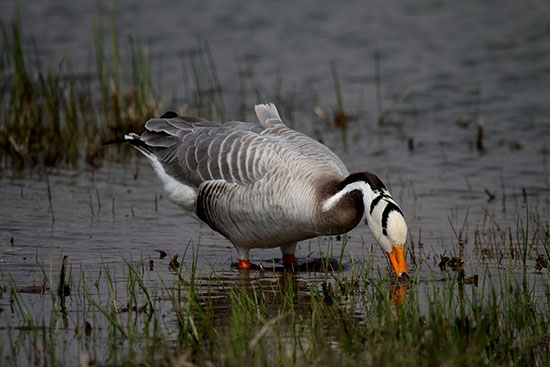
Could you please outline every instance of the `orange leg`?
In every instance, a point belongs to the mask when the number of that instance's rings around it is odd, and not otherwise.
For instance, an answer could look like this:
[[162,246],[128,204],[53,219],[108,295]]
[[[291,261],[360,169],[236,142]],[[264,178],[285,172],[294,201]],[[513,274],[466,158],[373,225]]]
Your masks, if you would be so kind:
[[299,265],[297,259],[294,254],[290,253],[291,254],[283,254],[283,263],[287,264],[298,265]]

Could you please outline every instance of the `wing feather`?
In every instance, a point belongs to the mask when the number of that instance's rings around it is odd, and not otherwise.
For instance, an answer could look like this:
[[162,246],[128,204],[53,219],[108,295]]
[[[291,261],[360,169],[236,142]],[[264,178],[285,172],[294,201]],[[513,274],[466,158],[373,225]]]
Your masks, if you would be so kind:
[[341,160],[325,146],[308,137],[285,126],[273,105],[264,105],[257,109],[259,123],[233,121],[222,124],[212,121],[186,116],[152,119],[145,124],[146,132],[141,135],[140,144],[154,154],[165,169],[166,173],[187,185],[198,189],[204,182],[217,180],[244,185],[260,180],[271,169],[275,169],[280,162],[283,154],[293,154],[296,159],[315,163],[344,174],[348,172]]

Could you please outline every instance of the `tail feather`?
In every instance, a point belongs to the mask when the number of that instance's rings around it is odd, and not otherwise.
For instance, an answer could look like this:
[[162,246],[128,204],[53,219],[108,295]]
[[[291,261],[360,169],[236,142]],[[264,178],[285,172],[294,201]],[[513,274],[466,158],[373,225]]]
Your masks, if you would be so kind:
[[129,142],[127,143],[131,143],[134,145],[138,142],[140,142],[140,135],[134,133],[130,133],[130,134],[124,136],[124,138],[117,138],[112,140],[106,141],[101,143],[102,146],[114,144],[119,144]]
[[259,104],[255,106],[255,110],[257,117],[259,121],[264,127],[268,127],[273,124],[282,123],[280,116],[276,107],[272,102],[268,104]]
[[134,133],[130,133],[124,136],[124,138],[119,138],[103,142],[102,145],[103,146],[114,144],[126,143],[130,143],[134,147],[151,160],[154,158],[153,152],[148,148],[146,143],[142,140],[140,135]]
[[131,133],[124,135],[124,140],[127,142],[136,141],[134,140],[141,141],[141,136],[135,133]]
[[150,150],[145,141],[142,140],[140,135],[139,135],[135,133],[130,133],[126,135],[125,135],[123,141],[128,143],[130,144],[139,151],[147,157],[148,159],[153,160],[155,157],[154,153]]
[[143,136],[147,139],[147,133],[151,132],[147,132],[142,136],[134,133],[130,133],[124,136],[124,139],[117,139],[123,142],[128,142],[148,158],[158,176],[164,184],[164,190],[168,193],[169,199],[189,212],[194,217],[198,220],[193,211],[194,204],[197,196],[197,190],[191,186],[184,183],[178,180],[171,171],[170,165],[165,165],[161,162],[173,156],[175,149],[163,149],[160,151],[154,146],[147,145],[152,142],[143,140]]

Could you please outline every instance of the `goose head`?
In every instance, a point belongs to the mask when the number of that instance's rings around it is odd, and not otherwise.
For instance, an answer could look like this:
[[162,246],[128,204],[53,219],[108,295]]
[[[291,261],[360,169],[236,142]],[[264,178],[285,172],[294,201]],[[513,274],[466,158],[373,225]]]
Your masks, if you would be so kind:
[[382,249],[387,255],[394,270],[397,275],[401,276],[408,273],[405,257],[405,248],[407,236],[407,225],[403,213],[396,202],[380,179],[374,174],[367,172],[352,173],[343,181],[338,184],[338,192],[323,203],[323,210],[327,211],[336,204],[345,196],[353,192],[358,192],[362,195],[365,217],[370,230],[375,239]]

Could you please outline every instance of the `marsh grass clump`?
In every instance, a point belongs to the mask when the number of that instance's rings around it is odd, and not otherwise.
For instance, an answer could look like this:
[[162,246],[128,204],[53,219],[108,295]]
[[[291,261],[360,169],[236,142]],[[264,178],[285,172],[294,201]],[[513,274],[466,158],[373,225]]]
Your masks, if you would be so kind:
[[[18,15],[10,26],[2,25],[2,49],[8,51],[0,56],[0,74],[2,78],[0,104],[0,149],[5,165],[13,163],[13,167],[58,166],[68,166],[78,167],[81,161],[94,168],[100,166],[106,155],[115,160],[120,160],[122,145],[116,150],[103,148],[102,143],[118,139],[130,131],[138,133],[143,132],[144,122],[165,112],[153,82],[150,49],[140,41],[129,38],[125,47],[121,44],[114,9],[110,8],[108,17],[101,15],[102,9],[93,17],[93,44],[94,68],[76,74],[68,58],[57,66],[44,66],[36,48],[29,48]],[[177,102],[179,114],[191,114],[218,121],[226,121],[228,114],[224,100],[228,94],[222,86],[213,56],[206,42],[198,41],[196,46],[181,54],[183,74],[182,82],[183,95],[174,97],[183,101]],[[243,107],[247,98],[253,94],[260,103],[262,92],[250,64],[241,71],[240,90],[235,101],[240,111],[239,118],[246,119]],[[292,125],[295,107],[294,94],[284,90],[281,76],[275,82],[275,100],[280,102]]]
[[[109,26],[104,25],[104,18],[100,15],[95,15],[93,34],[97,76],[100,93],[102,130],[101,139],[110,139],[114,137],[119,137],[129,131],[143,132],[143,122],[158,114],[160,106],[156,99],[153,86],[150,59],[148,48],[139,42],[132,39],[128,39],[128,49],[126,55],[121,49],[117,24],[114,9],[109,10]],[[131,67],[122,67],[127,64]],[[121,70],[127,70],[126,74]]]
[[[111,14],[110,35],[112,55],[108,55],[104,48],[107,42],[102,17],[98,16],[94,24],[94,46],[100,98],[96,96],[93,80],[77,77],[73,71],[70,62],[63,62],[58,67],[44,66],[37,51],[30,51],[25,43],[19,15],[9,27],[2,23],[2,49],[6,51],[0,60],[0,72],[2,76],[0,110],[2,121],[0,128],[0,144],[5,163],[12,161],[19,167],[77,165],[83,152],[87,164],[97,167],[103,157],[101,142],[116,138],[129,131],[140,131],[143,127],[143,122],[157,114],[159,107],[154,95],[148,51],[138,42],[129,41],[128,63],[120,50],[115,16]],[[121,71],[121,63],[131,64],[127,75]]]
[[[521,279],[505,269],[494,271],[488,266],[478,287],[464,285],[456,274],[441,280],[421,281],[419,277],[398,284],[357,263],[353,271],[344,274],[332,270],[316,273],[243,273],[235,278],[213,272],[203,276],[196,268],[196,251],[190,260],[186,258],[177,269],[161,272],[149,269],[145,260],[125,261],[123,272],[106,263],[100,273],[93,276],[85,272],[71,273],[65,261],[60,261],[59,274],[52,270],[44,276],[48,290],[41,295],[19,293],[12,281],[8,295],[13,306],[11,321],[0,330],[0,339],[8,341],[0,351],[2,365],[13,366],[25,361],[30,364],[74,365],[76,360],[87,361],[88,365],[228,366],[249,365],[341,366],[446,365],[472,366],[481,365],[544,365],[549,363],[550,327],[550,304],[542,300],[536,290],[542,286],[550,289],[548,274],[530,279],[525,293]],[[58,294],[55,287],[62,282],[72,289],[70,295]],[[38,305],[48,312],[38,313],[33,310]]]
[[[259,272],[205,271],[198,266],[199,246],[189,243],[182,256],[153,251],[155,262],[152,268],[150,258],[128,259],[103,264],[95,272],[71,263],[70,258],[62,256],[56,265],[39,266],[42,271],[34,276],[33,285],[40,288],[39,293],[26,293],[7,273],[0,271],[0,341],[0,364],[4,366],[30,365],[83,366],[153,365],[158,366],[241,366],[321,366],[392,366],[396,365],[419,366],[445,365],[462,366],[494,365],[501,366],[547,365],[550,361],[550,303],[547,298],[550,287],[550,272],[545,268],[535,270],[536,259],[547,260],[547,220],[539,214],[545,210],[526,202],[527,221],[519,221],[504,233],[517,233],[510,243],[496,242],[490,246],[515,254],[513,260],[505,251],[504,258],[488,256],[474,268],[469,263],[472,252],[481,255],[496,228],[489,226],[470,226],[467,215],[450,220],[456,243],[451,253],[437,256],[419,250],[415,252],[415,267],[410,279],[395,279],[383,272],[371,254],[360,260],[348,253],[347,236],[342,241],[338,253],[331,248],[318,248],[323,260],[316,272],[275,272],[266,267]],[[443,257],[448,257],[445,268],[439,269],[436,263]],[[333,266],[329,260],[336,254],[340,266]],[[470,234],[473,230],[475,239],[472,245]]]
[[[7,51],[5,58],[1,64],[4,79],[1,106],[2,125],[0,127],[0,137],[3,150],[11,153],[17,160],[20,165],[35,165],[41,163],[52,166],[62,159],[72,159],[74,151],[75,119],[68,115],[62,117],[62,106],[68,109],[75,106],[72,93],[62,93],[71,81],[61,80],[56,71],[50,68],[44,69],[38,57],[31,63],[24,52],[22,31],[20,22],[17,18],[8,29],[2,24],[2,49]],[[63,157],[64,150],[68,156]]]
[[205,42],[198,41],[196,46],[182,55],[183,63],[183,84],[185,88],[184,93],[183,100],[190,101],[186,107],[194,114],[212,120],[225,121],[226,116],[224,97],[224,91],[218,75],[214,58],[208,46]]

